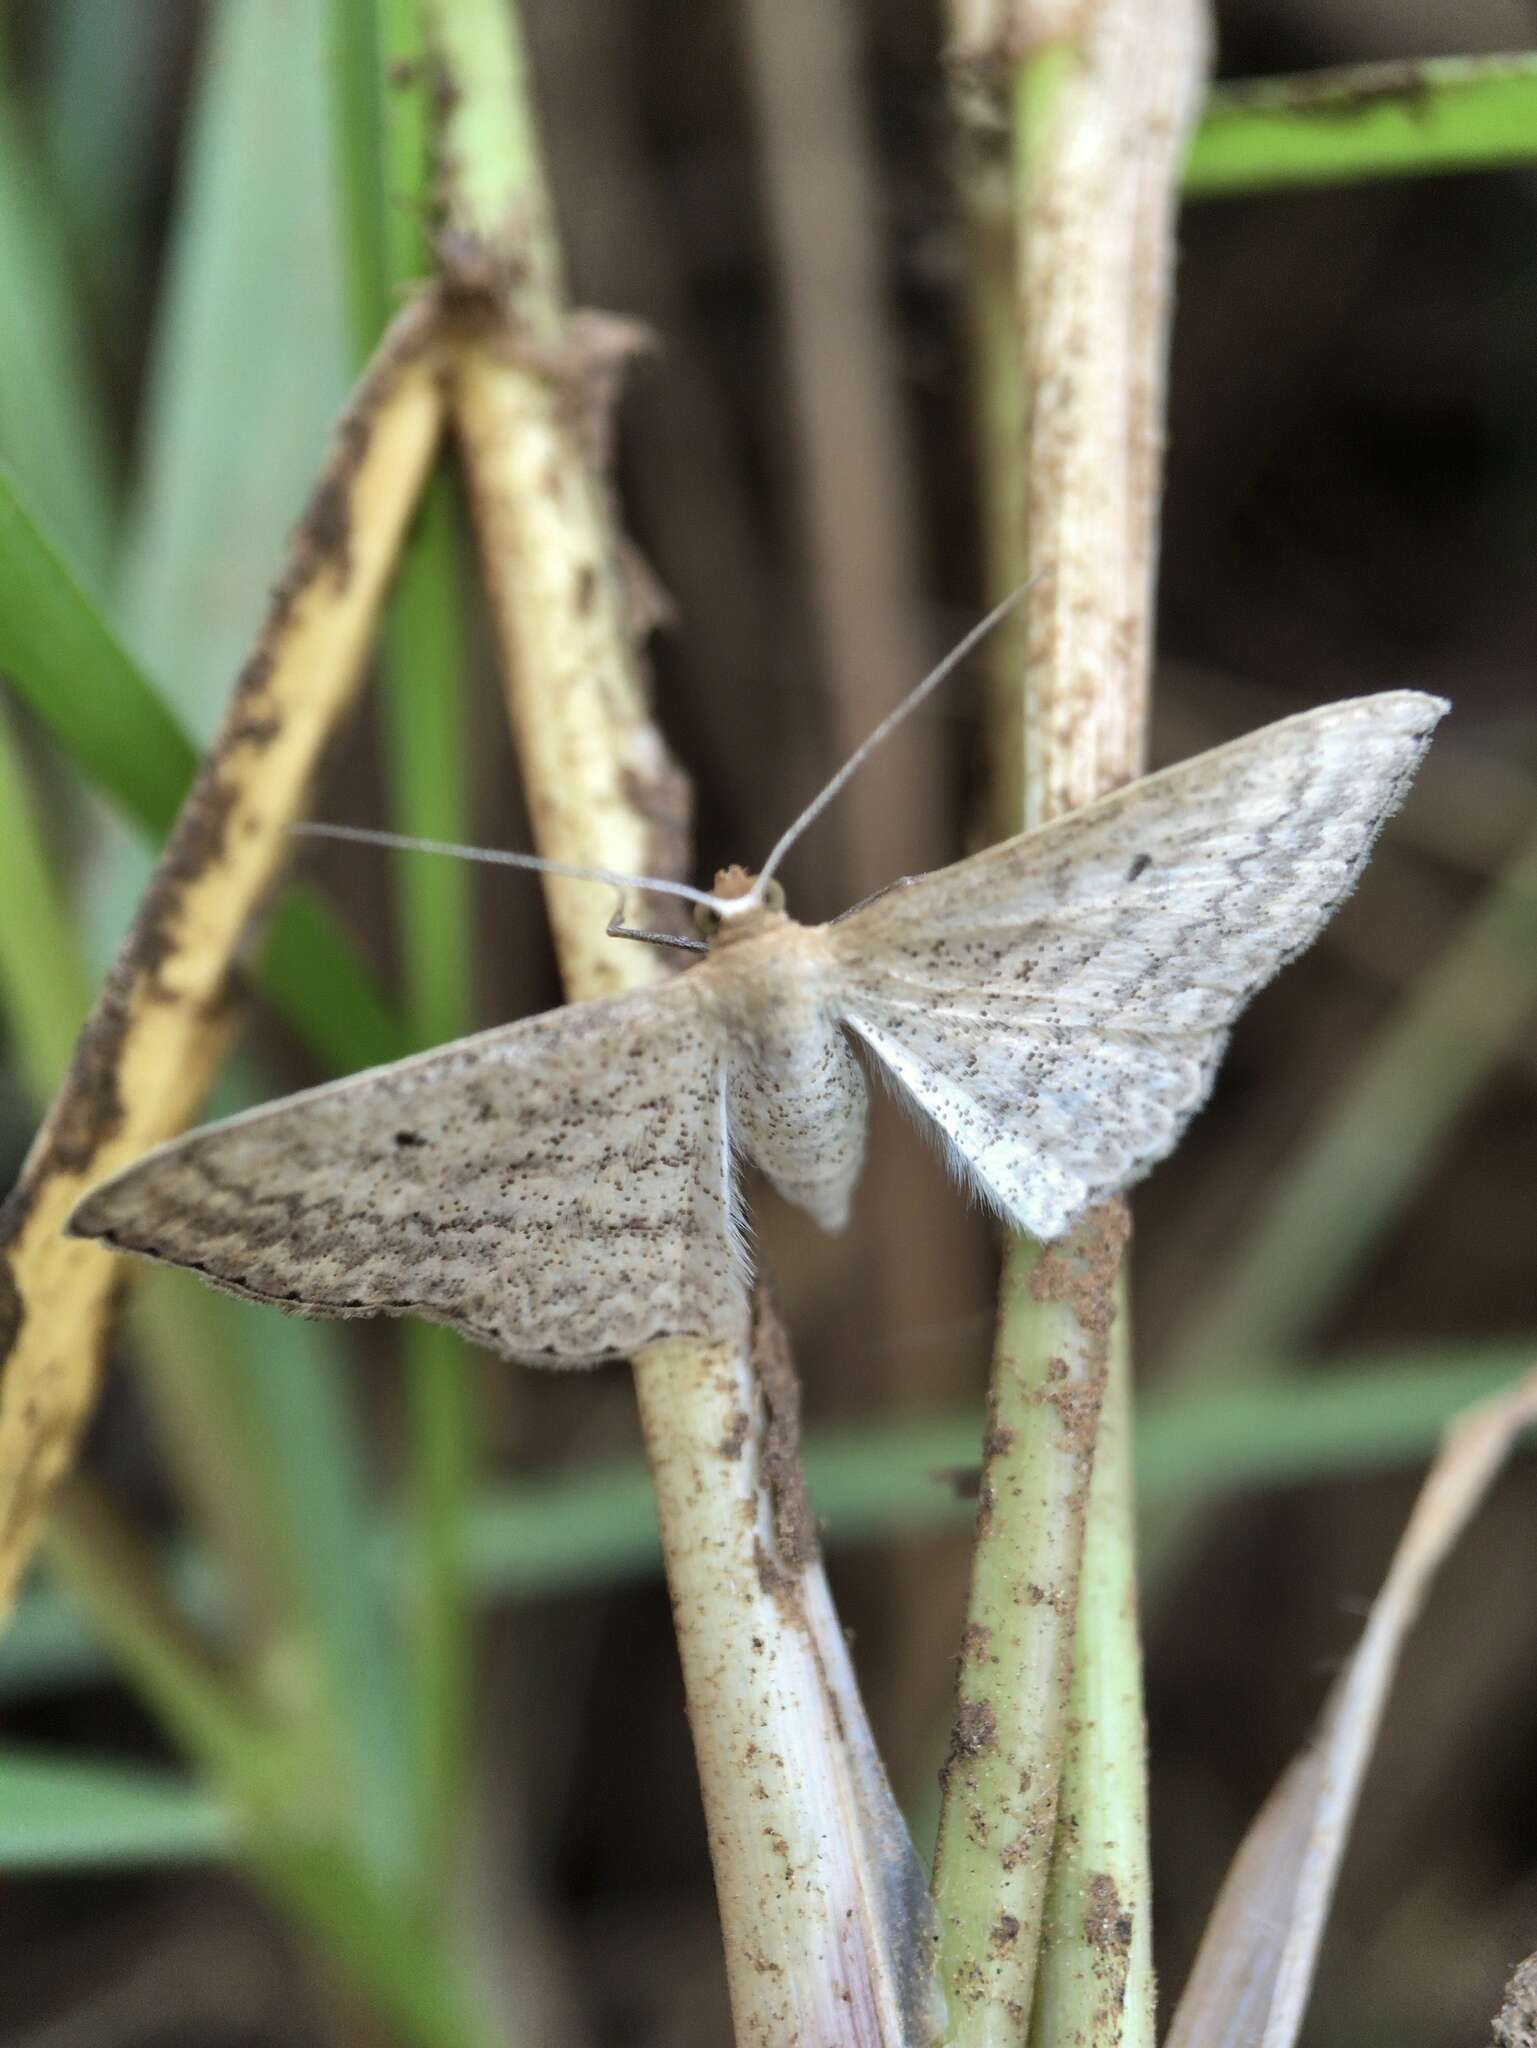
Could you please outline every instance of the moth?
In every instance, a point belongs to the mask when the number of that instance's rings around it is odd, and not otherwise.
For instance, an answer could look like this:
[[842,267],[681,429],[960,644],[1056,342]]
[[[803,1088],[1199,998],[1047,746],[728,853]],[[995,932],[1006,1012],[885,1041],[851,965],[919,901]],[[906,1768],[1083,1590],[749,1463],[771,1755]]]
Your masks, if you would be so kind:
[[805,927],[789,917],[774,871],[787,846],[900,714],[894,714],[785,835],[757,875],[725,870],[710,893],[668,884],[698,903],[703,958],[659,986],[559,1009],[232,1118],[163,1145],[86,1196],[68,1223],[72,1234],[188,1268],[234,1293],[314,1314],[412,1313],[446,1323],[507,1358],[566,1367],[601,1362],[667,1337],[730,1341],[744,1329],[750,1264],[737,1174],[745,1160],[829,1231],[844,1225],[860,1169],[868,1101],[862,1058],[940,1143],[959,1180],[1012,1226],[1049,1241],[1167,1155],[1207,1095],[1232,1022],[1249,998],[1311,940],[1358,879],[1379,829],[1403,797],[1446,703],[1400,690],[1335,704],[1280,722],[937,871],[903,880],[824,926]]

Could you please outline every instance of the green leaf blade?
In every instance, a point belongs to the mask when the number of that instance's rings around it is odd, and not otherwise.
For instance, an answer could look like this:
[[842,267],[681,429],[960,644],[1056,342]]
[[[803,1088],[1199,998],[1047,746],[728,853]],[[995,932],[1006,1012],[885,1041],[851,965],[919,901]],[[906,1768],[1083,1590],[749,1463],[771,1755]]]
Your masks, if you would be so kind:
[[1186,197],[1202,197],[1454,171],[1476,171],[1537,160],[1537,53],[1481,59],[1448,59],[1374,66],[1220,87],[1212,94],[1191,146],[1183,178]]
[[171,1864],[223,1859],[234,1849],[237,1831],[232,1812],[223,1800],[201,1786],[167,1772],[33,1752],[11,1745],[0,1751],[0,1867],[11,1875],[80,1872],[124,1865]]

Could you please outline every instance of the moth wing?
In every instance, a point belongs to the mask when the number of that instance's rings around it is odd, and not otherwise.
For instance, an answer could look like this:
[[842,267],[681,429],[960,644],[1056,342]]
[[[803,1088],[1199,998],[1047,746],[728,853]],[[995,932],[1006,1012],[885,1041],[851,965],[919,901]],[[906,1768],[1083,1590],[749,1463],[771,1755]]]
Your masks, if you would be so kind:
[[554,1011],[240,1115],[163,1145],[88,1195],[73,1213],[70,1231],[199,1272],[224,1289],[301,1311],[323,1314],[414,1313],[446,1324],[507,1357],[562,1366],[598,1362],[673,1334],[710,1339],[735,1336],[745,1314],[744,1271],[726,1131],[725,1044],[684,977],[655,988]]
[[942,1132],[956,1169],[1005,1217],[1043,1239],[1059,1235],[1083,1209],[1129,1185],[1169,1152],[1206,1096],[1232,1020],[1252,995],[1310,941],[1356,882],[1381,825],[1400,803],[1446,704],[1407,690],[1348,701],[1295,717],[1146,779],[1055,823],[885,892],[828,928],[841,976],[841,1019],[868,1047],[899,1094]]

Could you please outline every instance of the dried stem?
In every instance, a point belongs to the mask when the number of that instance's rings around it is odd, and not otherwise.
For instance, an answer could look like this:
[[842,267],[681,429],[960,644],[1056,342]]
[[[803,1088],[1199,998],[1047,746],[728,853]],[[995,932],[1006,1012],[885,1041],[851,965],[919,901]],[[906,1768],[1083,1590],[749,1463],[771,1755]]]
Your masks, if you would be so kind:
[[[1040,576],[1028,602],[1022,664],[998,725],[1000,790],[1019,793],[1014,828],[1046,822],[1135,777],[1143,768],[1174,185],[1203,77],[1204,17],[1197,0],[1100,0],[1086,8],[1029,0],[955,0],[956,61],[971,93],[981,171],[973,196],[974,247],[988,264],[975,299],[979,339],[1010,356],[982,362],[983,416],[996,434],[984,451],[991,570]],[[958,1718],[935,1873],[944,1983],[956,2046],[1069,2038],[1150,2040],[1144,1773],[1134,1604],[1111,1589],[1129,1584],[1128,1477],[1119,1459],[1089,1491],[1118,1249],[1102,1212],[1038,1264],[1032,1247],[1017,1243],[1008,1255]],[[1018,329],[1010,335],[1001,316],[999,198],[1013,195]],[[1073,1685],[1112,1717],[1089,1739],[1068,1740]],[[1119,1758],[1118,1796],[1107,1802],[1093,1771],[1105,1747]],[[1079,1605],[1085,1542],[1093,1570],[1093,1598]],[[1038,1967],[1048,2006],[1031,2028]],[[1068,1393],[1076,1428],[1062,1426]]]
[[0,1612],[30,1554],[47,1492],[68,1464],[95,1397],[120,1262],[101,1246],[62,1235],[68,1211],[92,1184],[184,1127],[201,1103],[228,1042],[230,972],[291,853],[287,828],[304,798],[318,756],[355,695],[385,586],[439,437],[442,410],[433,322],[419,306],[403,313],[342,418],[329,465],[292,540],[287,566],[223,727],[200,772],[0,1223]]
[[[913,2043],[930,2038],[905,2016],[925,1995],[904,1982],[916,1943],[910,1857],[842,1659],[807,1517],[785,1519],[799,1473],[798,1443],[783,1435],[788,1361],[767,1387],[761,1356],[672,1341],[651,1347],[633,1361],[715,1868],[736,2034],[742,2042]],[[668,877],[682,870],[687,850],[685,791],[649,718],[601,459],[614,360],[630,338],[617,323],[567,315],[515,18],[500,0],[438,0],[429,17],[446,112],[442,140],[448,285],[465,310],[453,395],[534,829],[542,852],[558,859]],[[546,891],[564,983],[572,998],[631,988],[666,971],[658,952],[604,937],[612,897],[590,884],[550,879]]]

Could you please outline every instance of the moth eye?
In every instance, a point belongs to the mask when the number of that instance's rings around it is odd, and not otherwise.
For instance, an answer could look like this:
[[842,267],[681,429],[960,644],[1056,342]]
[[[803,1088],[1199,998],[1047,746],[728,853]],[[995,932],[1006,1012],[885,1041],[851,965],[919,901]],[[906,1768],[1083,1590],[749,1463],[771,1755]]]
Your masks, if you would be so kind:
[[721,921],[720,914],[707,904],[699,904],[694,907],[694,921],[701,936],[707,939],[713,938],[720,926]]

